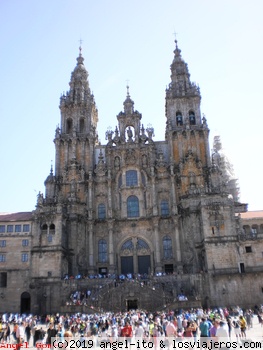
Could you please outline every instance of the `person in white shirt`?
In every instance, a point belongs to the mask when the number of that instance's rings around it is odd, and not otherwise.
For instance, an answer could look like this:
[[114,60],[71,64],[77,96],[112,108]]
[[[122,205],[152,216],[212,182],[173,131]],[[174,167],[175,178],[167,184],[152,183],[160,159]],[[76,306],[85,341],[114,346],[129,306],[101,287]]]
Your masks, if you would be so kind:
[[227,348],[226,343],[230,341],[229,336],[228,327],[226,323],[222,319],[219,324],[219,326],[216,331],[216,338],[218,342],[224,342],[225,344],[221,346],[221,349]]

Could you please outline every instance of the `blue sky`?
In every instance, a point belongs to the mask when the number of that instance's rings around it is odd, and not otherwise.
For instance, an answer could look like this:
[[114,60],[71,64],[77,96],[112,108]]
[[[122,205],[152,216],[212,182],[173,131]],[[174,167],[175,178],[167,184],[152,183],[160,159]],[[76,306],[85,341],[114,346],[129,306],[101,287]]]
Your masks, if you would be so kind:
[[94,94],[99,114],[98,132],[101,143],[105,144],[105,132],[109,126],[115,128],[117,115],[123,108],[123,102],[126,96],[126,81],[129,80],[130,93],[136,108],[142,115],[144,125],[151,123],[155,130],[155,140],[163,140],[165,127],[165,89],[170,81],[170,67],[173,57],[175,31],[183,57],[188,64],[192,80],[199,84],[202,96],[202,112],[206,116],[211,135],[219,134],[224,147],[234,166],[241,190],[241,201],[249,204],[249,210],[263,210],[261,181],[263,166],[261,153],[263,122],[262,108],[263,94],[263,44],[262,0],[245,1],[241,0],[131,0],[70,0],[0,0],[0,7],[0,97],[1,136],[0,141],[1,177],[0,186],[0,212],[30,211],[35,208],[37,192],[44,192],[44,182],[49,173],[55,150],[53,142],[56,126],[60,124],[59,97],[69,87],[68,83],[78,55],[79,39],[83,40],[82,46],[91,89]]

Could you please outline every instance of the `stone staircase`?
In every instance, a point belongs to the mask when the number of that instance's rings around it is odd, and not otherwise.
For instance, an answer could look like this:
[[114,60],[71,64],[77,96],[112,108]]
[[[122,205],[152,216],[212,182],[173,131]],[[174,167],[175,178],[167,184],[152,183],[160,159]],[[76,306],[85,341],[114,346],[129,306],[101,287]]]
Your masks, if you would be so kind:
[[[201,300],[187,291],[188,300],[184,301],[178,301],[177,298],[178,291],[182,286],[186,289],[189,284],[186,279],[183,282],[174,276],[163,276],[161,277],[154,277],[143,280],[134,279],[116,280],[111,279],[75,280],[71,281],[64,286],[65,294],[63,305],[63,312],[72,313],[80,312],[83,313],[91,313],[105,311],[111,311],[115,312],[126,311],[130,309],[142,309],[153,312],[158,310],[173,309],[185,309],[201,307]],[[89,298],[85,299],[80,305],[73,305],[65,301],[69,300],[69,295],[77,290],[82,291],[90,290],[91,294]]]

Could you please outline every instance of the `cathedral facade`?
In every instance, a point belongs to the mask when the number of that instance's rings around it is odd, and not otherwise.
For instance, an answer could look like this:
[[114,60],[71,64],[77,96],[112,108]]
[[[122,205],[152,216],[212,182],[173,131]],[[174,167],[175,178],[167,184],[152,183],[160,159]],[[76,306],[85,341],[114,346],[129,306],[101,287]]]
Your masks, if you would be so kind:
[[[116,280],[120,276],[130,276],[136,280],[144,278],[151,287],[151,291],[146,292],[154,304],[164,307],[168,300],[173,303],[179,294],[184,294],[206,306],[217,305],[243,304],[260,300],[262,291],[261,281],[262,273],[260,258],[247,260],[242,254],[246,251],[245,247],[257,241],[258,247],[257,255],[262,257],[260,235],[262,227],[258,229],[256,236],[250,235],[250,230],[245,237],[241,214],[246,211],[246,205],[239,202],[237,184],[220,152],[220,139],[216,138],[211,152],[209,144],[209,130],[207,121],[200,110],[201,96],[199,87],[191,82],[188,67],[182,57],[176,41],[171,67],[171,80],[166,90],[165,105],[166,127],[164,141],[154,141],[154,129],[143,125],[142,114],[135,109],[128,88],[123,110],[117,116],[117,129],[106,131],[106,145],[99,144],[97,131],[98,113],[94,97],[89,87],[88,75],[80,49],[77,64],[71,75],[69,91],[60,98],[61,122],[55,133],[55,164],[45,182],[45,194],[39,193],[36,208],[32,213],[29,256],[29,261],[23,289],[28,293],[26,305],[30,297],[30,311],[37,313],[63,311],[67,297],[74,289],[93,289],[100,279],[99,288],[103,291],[106,287],[108,295],[104,293],[104,309],[109,307],[113,293],[118,292],[121,300],[118,308],[125,308],[128,301],[136,307],[153,307],[142,292],[121,286],[116,291]],[[243,287],[250,288],[250,298],[242,294],[237,301],[237,295]],[[162,291],[155,297],[150,295],[160,286]],[[115,284],[113,289],[105,282],[113,279]],[[164,287],[170,283],[170,290]]]

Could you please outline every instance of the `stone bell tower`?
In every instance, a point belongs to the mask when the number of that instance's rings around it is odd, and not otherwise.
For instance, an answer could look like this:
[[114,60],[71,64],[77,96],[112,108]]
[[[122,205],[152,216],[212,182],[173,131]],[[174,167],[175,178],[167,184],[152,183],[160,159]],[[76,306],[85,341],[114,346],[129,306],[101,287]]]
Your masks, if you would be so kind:
[[180,175],[180,188],[179,195],[186,194],[190,188],[199,187],[205,187],[205,180],[202,168],[210,166],[209,143],[208,139],[209,135],[209,130],[207,126],[206,119],[201,117],[200,105],[201,101],[200,89],[196,84],[190,81],[190,76],[187,65],[181,55],[181,50],[178,48],[177,41],[175,41],[176,46],[174,52],[174,58],[171,67],[171,82],[166,92],[166,138],[169,144],[171,151],[171,159],[179,169]]
[[55,140],[56,150],[56,166],[55,171],[56,175],[61,176],[63,173],[66,167],[70,166],[72,160],[82,167],[83,171],[87,172],[94,168],[93,159],[94,147],[97,142],[97,130],[98,114],[93,94],[91,94],[88,79],[88,73],[83,63],[84,59],[82,56],[80,47],[79,57],[77,59],[77,65],[71,75],[70,89],[66,94],[61,96],[60,104],[61,116],[61,130],[57,127]]
[[60,97],[61,125],[56,130],[54,142],[55,146],[55,169],[51,168],[50,174],[45,181],[45,194],[39,194],[34,217],[33,264],[32,277],[53,278],[60,278],[66,274],[77,275],[80,271],[84,274],[92,263],[89,259],[88,250],[92,259],[92,240],[93,228],[92,224],[93,214],[92,208],[94,187],[93,178],[93,173],[95,158],[95,148],[98,143],[97,130],[98,114],[93,94],[90,90],[87,71],[84,65],[84,60],[80,48],[76,66],[71,75],[69,91]]

